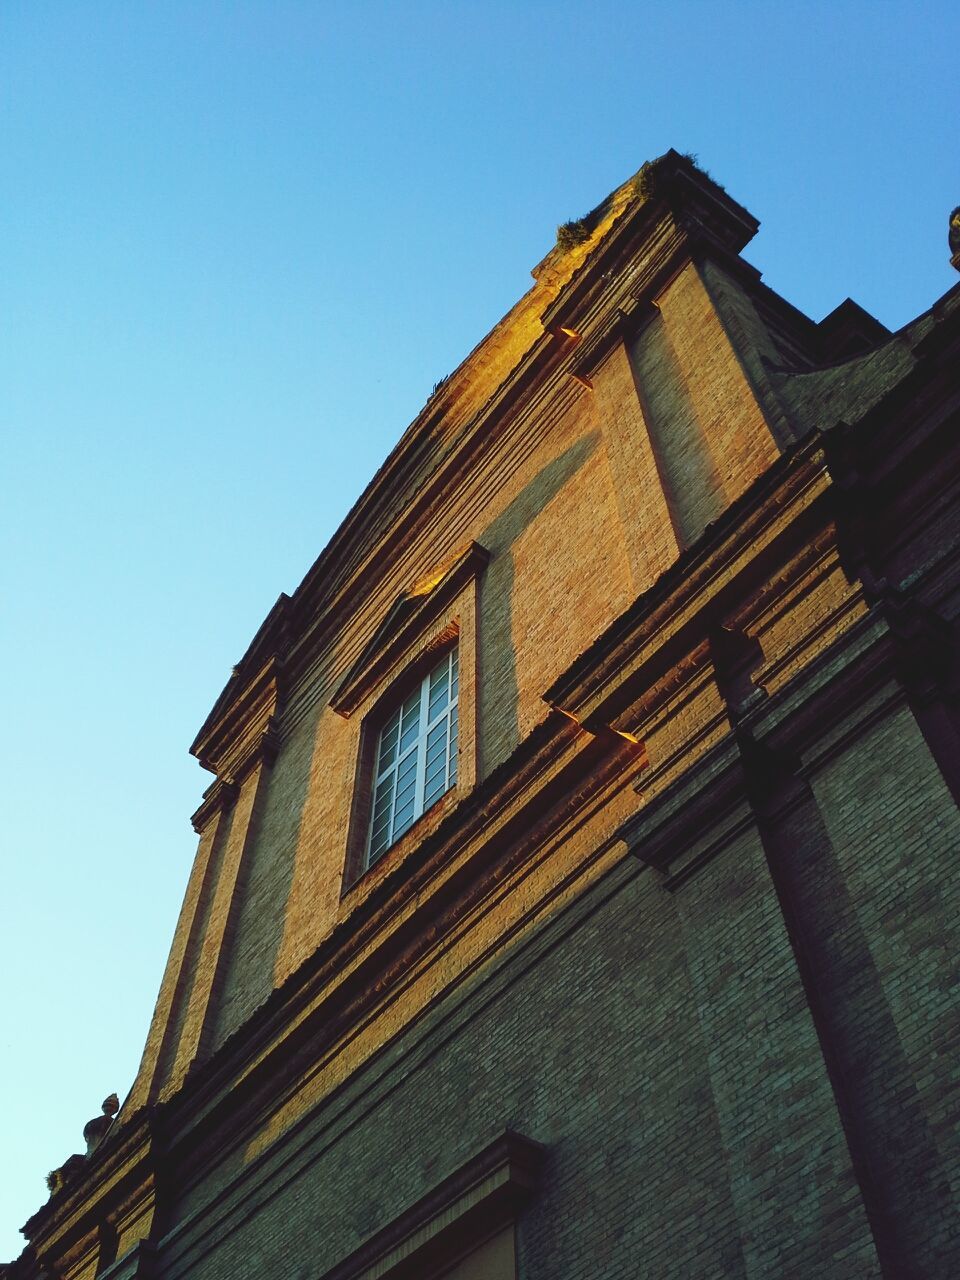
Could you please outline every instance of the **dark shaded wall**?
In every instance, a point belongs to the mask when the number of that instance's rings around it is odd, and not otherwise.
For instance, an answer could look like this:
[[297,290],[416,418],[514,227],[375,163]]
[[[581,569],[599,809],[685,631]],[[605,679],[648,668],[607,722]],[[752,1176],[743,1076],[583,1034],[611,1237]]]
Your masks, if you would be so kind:
[[[239,1150],[189,1191],[172,1213],[182,1224],[162,1244],[164,1275],[218,1278],[258,1272],[315,1277],[403,1210],[506,1125],[547,1144],[551,1152],[541,1193],[518,1223],[521,1274],[530,1280],[587,1277],[951,1276],[957,1274],[954,1189],[958,1172],[950,1059],[958,1020],[954,891],[941,895],[960,841],[958,814],[908,710],[893,704],[873,728],[817,768],[801,804],[767,828],[747,820],[712,859],[674,889],[625,852],[590,890],[526,941],[512,945],[463,995],[418,1022],[252,1167]],[[877,1239],[877,1195],[887,1211],[888,1238]],[[811,1003],[810,973],[820,977]]]

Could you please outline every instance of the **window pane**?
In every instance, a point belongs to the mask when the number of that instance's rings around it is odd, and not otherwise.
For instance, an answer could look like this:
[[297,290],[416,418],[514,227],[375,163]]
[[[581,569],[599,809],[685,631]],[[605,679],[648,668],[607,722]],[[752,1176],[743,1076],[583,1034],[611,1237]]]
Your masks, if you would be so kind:
[[447,789],[445,775],[445,770],[441,770],[437,777],[432,783],[428,783],[425,789],[424,804],[425,811],[429,808],[444,794]]
[[429,788],[425,793],[425,810],[430,808],[439,798],[443,796],[448,789],[444,771],[440,773],[436,780],[431,784]]
[[377,844],[371,847],[370,858],[370,865],[376,862],[387,850],[391,846],[385,835],[382,839],[378,840]]
[[401,763],[397,775],[393,828],[392,837],[394,841],[411,825],[415,817],[417,757],[418,752],[413,749]]
[[446,660],[442,667],[437,669],[430,677],[428,723],[432,723],[438,714],[446,708],[448,701],[449,665]]
[[371,839],[374,840],[382,834],[388,833],[389,830],[392,806],[388,797],[387,802],[381,812],[375,817],[372,830],[372,835]]
[[448,717],[444,717],[432,730],[427,740],[425,771],[427,775],[431,774],[438,761],[445,767]]
[[382,815],[389,810],[392,798],[393,782],[393,776],[388,776],[378,787],[375,798],[373,813],[374,827]]
[[391,773],[381,781],[375,791],[370,842],[369,862],[383,851],[389,843],[395,775]]
[[390,718],[384,727],[381,736],[377,768],[378,777],[392,762],[395,756],[400,717],[399,708]]
[[438,777],[445,778],[447,763],[446,741],[437,744],[439,748],[434,754],[433,758],[425,763],[425,787],[429,787]]
[[392,809],[390,802],[391,794],[388,790],[386,798],[387,802],[383,811],[376,819],[371,833],[370,848],[368,862],[371,862],[389,846],[391,825],[390,820]]
[[431,697],[436,690],[442,687],[446,687],[449,675],[449,655],[429,676]]
[[398,840],[412,824],[415,816],[414,811],[414,799],[411,795],[409,802],[401,808],[398,807],[395,819],[393,833],[393,841]]
[[446,740],[447,724],[447,717],[445,716],[439,723],[432,728],[427,736],[426,743],[426,748],[428,760],[435,751],[436,746],[442,743]]
[[370,816],[368,866],[379,857],[411,827],[418,817],[456,783],[457,711],[456,707],[458,657],[455,648],[445,655],[384,721],[378,742],[373,795]]
[[390,828],[389,824],[385,824],[380,829],[373,832],[371,837],[370,856],[371,859],[388,847]]
[[401,762],[397,774],[397,796],[415,783],[417,759],[417,751],[411,751]]
[[425,809],[437,799],[446,789],[447,757],[446,745],[447,733],[447,720],[445,719],[432,731],[428,739],[425,773],[424,794],[424,805]]
[[432,724],[441,713],[446,710],[449,701],[447,688],[445,686],[431,697],[428,709],[428,718],[427,723]]
[[418,686],[407,699],[403,705],[402,710],[402,731],[406,731],[409,726],[418,722],[421,697],[421,688]]
[[374,811],[376,812],[383,808],[384,803],[389,801],[393,785],[393,776],[391,772],[377,784],[374,799]]
[[417,718],[407,727],[401,735],[399,742],[399,753],[401,756],[407,751],[417,738],[419,733],[419,719]]

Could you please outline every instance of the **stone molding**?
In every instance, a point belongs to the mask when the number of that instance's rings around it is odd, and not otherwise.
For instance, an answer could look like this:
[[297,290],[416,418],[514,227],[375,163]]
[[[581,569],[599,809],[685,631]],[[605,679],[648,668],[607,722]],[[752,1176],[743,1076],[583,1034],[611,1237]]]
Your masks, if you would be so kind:
[[[876,605],[773,698],[756,700],[740,714],[732,715],[732,728],[722,742],[699,761],[695,774],[684,774],[619,830],[632,855],[666,877],[667,888],[674,888],[726,847],[747,827],[777,819],[792,804],[791,776],[802,782],[895,705],[907,701],[910,691],[907,673],[923,665],[929,634],[923,626],[893,629],[884,608]],[[925,617],[925,610],[899,602],[896,617]]]
[[104,1270],[99,1273],[98,1280],[152,1280],[156,1273],[157,1248],[151,1241],[139,1240],[125,1254]]
[[[114,1126],[108,1138],[87,1162],[81,1176],[55,1195],[29,1219],[23,1228],[36,1261],[38,1278],[49,1268],[57,1275],[81,1257],[96,1258],[99,1274],[105,1274],[99,1245],[105,1228],[115,1235],[119,1253],[125,1254],[152,1234],[158,1183],[160,1179],[155,1112],[145,1109],[122,1126]],[[149,1275],[146,1271],[116,1271],[117,1276]]]
[[[543,412],[544,398],[567,394],[568,372],[584,353],[563,330],[583,324],[589,344],[593,329],[622,306],[629,310],[638,302],[623,291],[619,277],[631,253],[650,258],[659,280],[664,252],[674,264],[697,248],[734,256],[755,233],[758,221],[686,158],[671,150],[656,165],[658,175],[654,195],[633,194],[570,276],[565,275],[543,295],[554,298],[541,314],[542,332],[513,364],[504,368],[503,379],[477,412],[451,432],[447,422],[458,384],[500,329],[496,327],[413,423],[292,597],[281,595],[211,713],[192,748],[203,764],[217,772],[217,749],[228,750],[220,738],[238,712],[255,662],[271,652],[283,666],[285,688],[290,686],[330,629],[341,630],[357,599],[373,590],[416,540],[427,540],[439,502],[476,458],[506,432],[529,428]],[[405,491],[411,460],[420,466],[427,452],[437,456],[413,493]],[[373,531],[384,526],[384,501],[390,533],[388,545]],[[631,287],[649,293],[647,285],[633,271]],[[740,271],[759,274],[734,257]],[[672,248],[659,244],[665,235]]]
[[508,1129],[458,1168],[419,1201],[361,1245],[354,1253],[324,1273],[320,1280],[402,1280],[431,1273],[481,1243],[483,1239],[512,1221],[536,1190],[547,1155],[546,1148],[524,1136]]
[[196,1065],[190,1076],[190,1097],[171,1098],[197,1111],[194,1142],[217,1130],[228,1112],[235,1116],[246,1104],[258,1107],[261,1094],[276,1101],[282,1082],[305,1051],[314,1062],[324,1061],[348,1030],[371,1015],[472,909],[514,874],[624,770],[637,768],[637,747],[615,736],[588,735],[556,711],[507,763],[472,791],[416,849],[367,893],[316,951],[207,1062]]
[[414,645],[437,620],[450,603],[467,584],[480,576],[489,560],[489,551],[473,541],[451,564],[437,572],[436,581],[426,590],[419,592],[416,587],[399,595],[363,652],[341,681],[329,705],[344,718],[349,718],[387,675],[405,660]]
[[282,656],[277,653],[270,655],[258,669],[246,678],[238,673],[236,681],[237,686],[207,723],[191,747],[191,751],[204,767],[225,781],[234,782],[239,780],[262,751],[269,750],[269,742],[281,701]]

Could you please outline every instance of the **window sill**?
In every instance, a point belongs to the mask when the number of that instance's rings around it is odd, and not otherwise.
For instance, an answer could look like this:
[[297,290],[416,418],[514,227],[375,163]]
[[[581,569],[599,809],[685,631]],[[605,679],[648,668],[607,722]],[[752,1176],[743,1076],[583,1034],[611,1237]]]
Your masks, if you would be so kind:
[[389,847],[380,858],[369,867],[359,868],[354,876],[343,881],[341,893],[341,902],[354,895],[359,899],[362,895],[356,892],[363,886],[371,888],[387,875],[406,858],[407,854],[435,831],[460,802],[465,792],[457,786],[450,789],[435,801],[394,844]]

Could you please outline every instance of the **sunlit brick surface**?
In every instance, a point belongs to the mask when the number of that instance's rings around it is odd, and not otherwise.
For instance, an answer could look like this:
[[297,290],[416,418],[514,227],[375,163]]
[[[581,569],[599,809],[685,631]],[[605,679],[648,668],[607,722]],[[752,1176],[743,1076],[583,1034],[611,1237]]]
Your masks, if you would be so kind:
[[[512,1266],[524,1280],[709,1277],[952,1280],[960,1273],[957,938],[960,765],[956,687],[958,407],[960,307],[954,293],[896,338],[848,307],[842,361],[830,335],[773,294],[737,256],[757,224],[687,159],[669,153],[571,228],[535,271],[535,286],[432,398],[302,586],[272,612],[193,745],[216,779],[194,818],[201,841],[138,1078],[108,1141],[28,1225],[31,1248],[10,1278],[68,1277],[433,1276]],[[364,868],[382,734],[455,647],[459,666],[457,779]],[[470,1182],[472,1160],[507,1128],[547,1149],[536,1180]]]

